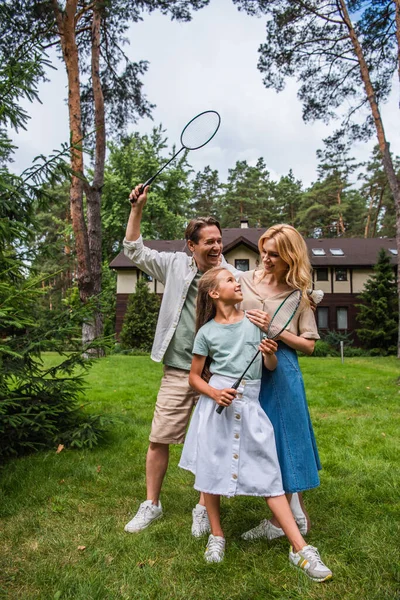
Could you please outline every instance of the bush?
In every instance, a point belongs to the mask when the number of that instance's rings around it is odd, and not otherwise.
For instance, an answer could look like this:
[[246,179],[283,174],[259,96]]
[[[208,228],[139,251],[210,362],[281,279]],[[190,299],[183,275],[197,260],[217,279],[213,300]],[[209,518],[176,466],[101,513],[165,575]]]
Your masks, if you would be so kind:
[[345,348],[350,346],[354,343],[350,333],[345,333],[339,332],[332,330],[328,330],[327,332],[321,335],[322,340],[327,343],[332,347],[340,350],[340,342],[342,342]]
[[315,346],[314,352],[313,352],[312,356],[318,357],[337,356],[339,355],[338,351],[325,341],[323,340],[317,340]]
[[122,349],[132,349],[148,353],[151,349],[155,332],[160,304],[159,299],[157,295],[149,291],[148,286],[144,278],[138,281],[135,292],[130,295],[121,333],[121,345]]

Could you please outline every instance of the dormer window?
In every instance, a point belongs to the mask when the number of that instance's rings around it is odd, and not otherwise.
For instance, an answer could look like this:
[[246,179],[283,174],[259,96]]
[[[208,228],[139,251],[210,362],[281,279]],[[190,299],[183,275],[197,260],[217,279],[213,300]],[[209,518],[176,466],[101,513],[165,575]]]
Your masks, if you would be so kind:
[[398,255],[398,250],[393,248],[389,248],[389,252],[396,256]]
[[326,254],[324,249],[322,248],[312,248],[312,254],[315,256],[325,256]]
[[333,256],[344,256],[344,253],[342,249],[338,248],[332,248],[331,247],[330,252]]

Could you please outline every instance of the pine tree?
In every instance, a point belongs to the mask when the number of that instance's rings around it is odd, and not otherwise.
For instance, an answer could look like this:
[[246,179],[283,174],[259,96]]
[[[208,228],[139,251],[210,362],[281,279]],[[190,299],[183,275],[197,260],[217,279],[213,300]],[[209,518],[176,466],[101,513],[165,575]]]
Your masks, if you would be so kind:
[[396,353],[398,320],[397,295],[396,284],[393,269],[388,255],[385,250],[381,249],[378,255],[378,261],[374,268],[374,274],[366,282],[364,290],[358,297],[364,303],[356,305],[359,311],[356,319],[362,327],[355,331],[366,348],[378,348],[385,351]]
[[143,276],[137,283],[135,292],[130,296],[121,333],[121,344],[123,348],[135,349],[150,352],[156,327],[160,303],[158,296],[154,293],[150,292],[146,281]]

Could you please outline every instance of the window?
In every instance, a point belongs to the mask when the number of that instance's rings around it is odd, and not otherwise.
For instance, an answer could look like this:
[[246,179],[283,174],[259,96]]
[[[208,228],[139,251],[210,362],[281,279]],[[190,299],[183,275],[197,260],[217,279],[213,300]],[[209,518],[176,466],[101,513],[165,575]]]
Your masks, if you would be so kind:
[[392,253],[392,254],[397,256],[398,254],[398,250],[393,248],[389,248],[389,252]]
[[249,269],[249,259],[235,259],[235,268],[241,271],[248,271]]
[[320,248],[312,248],[312,254],[315,256],[325,256],[326,254],[324,249]]
[[329,327],[329,311],[328,307],[317,307],[317,323],[318,329],[328,329]]
[[317,269],[316,270],[316,277],[317,281],[329,281],[328,268],[319,268]]
[[338,248],[332,248],[331,247],[330,252],[333,256],[344,256],[344,253],[342,249]]
[[348,328],[348,311],[347,307],[339,307],[341,308],[337,308],[337,329],[340,330],[347,330]]
[[347,269],[337,268],[335,270],[335,280],[338,281],[347,281]]
[[153,277],[144,272],[141,272],[141,276],[144,280],[148,282],[152,282],[153,281]]

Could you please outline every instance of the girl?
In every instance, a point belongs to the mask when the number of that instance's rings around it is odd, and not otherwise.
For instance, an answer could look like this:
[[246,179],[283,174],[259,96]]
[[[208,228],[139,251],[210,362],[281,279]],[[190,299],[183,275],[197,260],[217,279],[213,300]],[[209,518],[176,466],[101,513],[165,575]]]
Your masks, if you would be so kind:
[[[261,372],[261,359],[253,363],[237,391],[231,387],[238,375],[245,369],[257,348],[261,350],[265,367],[273,371],[277,365],[275,353],[277,346],[273,340],[261,340],[262,332],[244,316],[244,312],[235,307],[243,298],[240,285],[229,271],[224,268],[216,267],[204,274],[199,282],[196,317],[197,332],[193,350],[194,354],[189,379],[189,384],[201,394],[192,418],[179,465],[195,474],[195,489],[203,493],[211,528],[205,555],[206,562],[221,562],[224,556],[225,540],[220,521],[220,496],[248,495],[263,496],[293,546],[289,554],[290,562],[304,571],[313,581],[324,581],[332,577],[332,573],[320,559],[317,549],[306,544],[295,522],[284,493],[272,426],[258,401]],[[203,378],[208,362],[211,375],[209,383]],[[221,415],[216,412],[217,404],[226,408]]]

